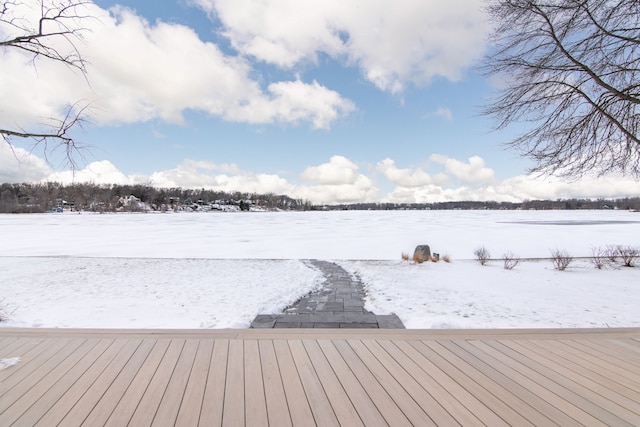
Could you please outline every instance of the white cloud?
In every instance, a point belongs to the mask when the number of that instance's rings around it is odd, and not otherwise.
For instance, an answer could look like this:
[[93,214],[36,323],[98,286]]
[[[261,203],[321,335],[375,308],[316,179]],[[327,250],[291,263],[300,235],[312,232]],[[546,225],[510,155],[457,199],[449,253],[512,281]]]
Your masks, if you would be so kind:
[[[50,61],[40,60],[33,67],[29,57],[16,49],[6,49],[0,53],[3,65],[0,69],[0,111],[0,126],[32,126],[43,118],[60,117],[69,105],[78,101],[89,104],[92,121],[97,124],[131,123],[159,118],[167,122],[182,123],[185,110],[197,110],[231,121],[249,123],[309,124],[314,128],[329,128],[334,121],[350,113],[354,108],[353,103],[317,82],[285,81],[271,83],[264,91],[253,75],[254,71],[248,61],[240,57],[225,55],[216,44],[201,41],[195,32],[186,26],[158,21],[152,24],[123,7],[115,7],[108,12],[90,3],[86,12],[95,17],[82,23],[89,29],[77,47],[87,60],[88,83],[81,73]],[[0,26],[0,36],[5,36],[8,26]]]
[[480,156],[473,156],[469,158],[467,163],[443,155],[433,154],[430,158],[432,161],[443,164],[447,172],[452,175],[463,183],[476,186],[479,185],[485,185],[495,183],[495,173],[492,169],[485,167],[485,162]]
[[[203,160],[185,159],[173,169],[157,171],[149,175],[126,175],[108,160],[92,162],[83,169],[75,171],[53,172],[45,161],[17,146],[13,152],[8,144],[2,143],[0,147],[0,182],[42,182],[53,181],[67,184],[85,182],[100,184],[147,184],[159,187],[205,188],[229,192],[268,193],[282,194],[320,204],[372,202],[421,203],[468,200],[475,201],[504,201],[515,202],[540,199],[601,198],[635,197],[640,193],[640,182],[631,178],[619,176],[599,177],[587,177],[577,181],[568,181],[558,177],[515,176],[501,181],[496,179],[473,185],[446,186],[452,181],[443,173],[432,177],[420,169],[401,169],[396,167],[394,161],[388,158],[378,162],[377,169],[396,187],[388,193],[380,195],[380,189],[372,177],[360,172],[358,165],[346,157],[335,155],[326,163],[306,168],[301,174],[301,178],[309,183],[302,184],[288,180],[277,174],[258,173],[243,170],[234,164],[221,164]],[[473,163],[456,162],[469,166]],[[455,160],[442,155],[442,159]]]
[[432,184],[439,184],[441,185],[447,182],[447,177],[443,174],[439,174],[433,177],[425,172],[421,169],[417,169],[413,170],[409,169],[401,169],[397,167],[392,159],[387,158],[377,164],[377,170],[383,173],[386,178],[393,183],[401,187],[421,187]]
[[368,177],[359,173],[353,182],[340,184],[325,184],[306,186],[297,186],[293,194],[294,197],[304,199],[316,204],[333,204],[365,202],[375,202],[379,200],[379,191],[372,180]]
[[382,0],[371,0],[364,3],[340,0],[327,0],[320,2],[303,2],[296,0],[267,1],[257,2],[249,0],[190,0],[220,20],[224,27],[222,34],[230,40],[232,46],[241,53],[284,68],[291,68],[302,62],[317,61],[318,54],[322,53],[359,67],[366,78],[382,90],[397,93],[402,92],[408,82],[420,85],[428,84],[434,77],[441,76],[451,80],[459,80],[463,70],[479,58],[484,49],[489,26],[478,0],[457,0],[453,2],[414,0],[399,0],[391,4]]
[[304,181],[310,181],[316,184],[327,185],[338,185],[353,184],[359,179],[358,166],[350,160],[342,156],[332,156],[329,162],[316,166],[312,166],[305,169],[300,176]]
[[286,180],[276,175],[266,174],[256,174],[242,171],[235,165],[220,165],[209,162],[195,161],[187,159],[173,169],[153,173],[149,178],[150,183],[156,187],[169,188],[175,187],[192,188],[203,188],[229,192],[245,192],[262,194],[267,193],[286,194],[291,192],[294,188]]
[[41,180],[51,173],[51,169],[46,161],[32,154],[28,151],[20,147],[11,146],[0,137],[0,183],[36,182]]
[[438,107],[436,110],[431,112],[427,113],[426,117],[434,117],[443,119],[447,121],[452,121],[453,119],[453,114],[449,108],[443,107]]
[[98,184],[118,184],[122,185],[142,183],[146,182],[146,177],[134,176],[128,176],[124,174],[119,170],[108,160],[90,162],[85,168],[74,171],[69,170],[53,172],[48,175],[44,181],[57,182],[66,184],[88,182]]

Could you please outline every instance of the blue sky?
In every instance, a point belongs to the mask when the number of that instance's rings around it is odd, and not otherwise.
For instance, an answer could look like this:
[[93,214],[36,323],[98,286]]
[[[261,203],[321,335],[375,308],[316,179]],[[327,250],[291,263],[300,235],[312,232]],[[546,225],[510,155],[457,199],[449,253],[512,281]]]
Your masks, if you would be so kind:
[[[16,140],[12,151],[6,144],[0,145],[0,182],[89,181],[100,183],[146,183],[163,187],[215,188],[220,190],[286,194],[318,203],[344,203],[361,201],[428,202],[451,200],[518,200],[544,198],[638,196],[640,184],[630,178],[611,177],[567,182],[554,177],[537,178],[526,174],[531,162],[503,146],[519,129],[492,133],[492,121],[479,112],[501,81],[480,76],[475,68],[488,48],[489,27],[480,0],[437,1],[401,0],[390,5],[380,0],[304,2],[289,0],[254,2],[247,0],[183,0],[154,2],[143,0],[97,0],[86,9],[95,19],[82,22],[89,30],[79,48],[89,62],[87,79],[67,68],[41,61],[34,66],[19,51],[0,51],[0,126],[32,127],[61,115],[70,104],[88,105],[90,123],[74,134],[87,147],[75,173],[68,170],[59,151],[47,152]],[[7,37],[10,30],[0,25],[0,36]]]

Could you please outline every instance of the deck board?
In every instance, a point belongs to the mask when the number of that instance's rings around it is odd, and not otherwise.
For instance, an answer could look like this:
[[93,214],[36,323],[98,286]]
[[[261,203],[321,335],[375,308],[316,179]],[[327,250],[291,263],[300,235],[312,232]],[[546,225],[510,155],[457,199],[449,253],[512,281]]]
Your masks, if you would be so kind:
[[176,419],[176,425],[182,425],[197,426],[199,422],[200,418],[208,374],[213,350],[214,340],[208,339],[203,339],[198,342],[197,350],[189,376],[185,391]]
[[328,426],[347,425],[640,425],[640,328],[601,329],[436,331],[420,330],[385,331],[311,330],[231,330],[211,331],[189,330],[61,330],[0,328],[0,358],[20,357],[20,363],[0,371],[0,426],[64,425],[207,426],[215,425]]

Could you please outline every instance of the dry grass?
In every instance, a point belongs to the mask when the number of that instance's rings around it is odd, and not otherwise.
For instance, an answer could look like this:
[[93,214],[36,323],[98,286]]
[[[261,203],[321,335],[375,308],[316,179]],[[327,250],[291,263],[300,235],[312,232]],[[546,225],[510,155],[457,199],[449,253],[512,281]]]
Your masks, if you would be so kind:
[[451,257],[447,254],[445,254],[442,258],[443,261],[447,263],[450,263],[451,261]]
[[401,259],[404,261],[409,261],[410,259],[410,258],[409,254],[408,254],[404,252],[402,252],[401,255]]

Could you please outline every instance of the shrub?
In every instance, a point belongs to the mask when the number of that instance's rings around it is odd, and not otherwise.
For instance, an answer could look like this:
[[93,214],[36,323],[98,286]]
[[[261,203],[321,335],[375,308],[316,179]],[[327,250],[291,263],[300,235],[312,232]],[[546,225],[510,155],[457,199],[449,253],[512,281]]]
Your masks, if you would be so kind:
[[599,247],[597,248],[591,248],[591,255],[590,260],[593,265],[598,269],[602,269],[606,262],[609,257],[607,248],[603,249]]
[[502,258],[504,262],[504,269],[510,270],[517,266],[518,265],[520,261],[520,257],[518,257],[513,254],[510,251],[505,254],[504,254]]
[[619,246],[613,245],[607,245],[604,250],[606,256],[610,262],[614,263],[616,262],[619,250]]
[[410,257],[408,256],[410,255],[404,252],[402,252],[401,257],[402,260],[405,261],[409,261]]
[[567,251],[563,250],[556,249],[551,251],[551,259],[555,269],[560,271],[564,271],[569,265],[573,261],[573,257],[570,256]]
[[640,250],[636,247],[628,246],[624,247],[620,246],[618,248],[618,253],[623,262],[624,266],[633,267],[637,258],[640,256]]
[[447,263],[450,263],[451,261],[451,259],[449,255],[447,254],[445,254],[442,258],[443,261]]
[[486,247],[482,246],[477,248],[476,248],[473,253],[476,257],[477,261],[482,265],[486,265],[490,258],[490,253]]

